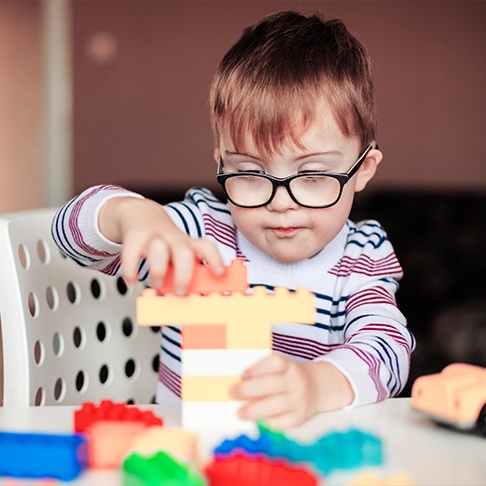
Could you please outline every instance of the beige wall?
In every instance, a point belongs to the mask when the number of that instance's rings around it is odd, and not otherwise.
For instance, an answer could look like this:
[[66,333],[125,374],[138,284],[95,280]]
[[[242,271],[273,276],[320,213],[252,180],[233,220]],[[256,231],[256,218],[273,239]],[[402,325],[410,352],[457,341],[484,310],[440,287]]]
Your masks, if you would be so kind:
[[40,1],[0,1],[0,213],[33,208],[42,206],[44,201],[42,159],[43,153],[42,136],[42,91],[41,22]]
[[381,117],[379,142],[386,156],[372,187],[482,191],[486,190],[486,138],[483,132],[486,125],[486,97],[484,93],[486,74],[486,2],[468,1],[309,1],[173,1],[101,2],[85,0],[74,4],[74,61],[75,185],[76,192],[94,183],[109,182],[144,188],[188,187],[193,184],[213,185],[215,168],[212,162],[212,143],[208,118],[207,93],[211,77],[220,58],[237,38],[244,27],[269,13],[285,8],[322,12],[328,15],[341,17],[366,45],[374,58],[378,104]]
[[[0,213],[36,208],[44,204],[42,160],[42,83],[40,2],[34,1],[15,2],[11,1],[0,1]],[[1,333],[0,334],[0,405],[3,404],[3,367]],[[1,328],[1,310],[0,312],[0,330]]]

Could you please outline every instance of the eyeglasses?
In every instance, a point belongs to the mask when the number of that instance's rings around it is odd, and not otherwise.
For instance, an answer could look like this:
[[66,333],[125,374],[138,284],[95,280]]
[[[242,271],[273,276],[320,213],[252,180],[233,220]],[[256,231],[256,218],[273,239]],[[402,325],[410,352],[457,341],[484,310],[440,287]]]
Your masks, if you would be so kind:
[[251,171],[245,172],[223,173],[223,160],[220,156],[217,172],[217,181],[222,187],[228,199],[233,205],[244,208],[256,208],[268,205],[274,197],[279,186],[284,186],[293,201],[303,207],[310,208],[325,208],[333,206],[339,201],[344,187],[359,169],[370,150],[376,148],[377,144],[374,140],[367,147],[347,173],[336,173],[313,171],[304,172],[281,178]]

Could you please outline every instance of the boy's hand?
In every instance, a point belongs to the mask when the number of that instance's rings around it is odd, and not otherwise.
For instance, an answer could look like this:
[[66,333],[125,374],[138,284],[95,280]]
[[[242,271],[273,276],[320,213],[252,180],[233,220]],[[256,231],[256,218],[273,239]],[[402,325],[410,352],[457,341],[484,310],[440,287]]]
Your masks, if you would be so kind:
[[354,396],[351,386],[342,373],[333,364],[326,362],[317,362],[299,363],[279,354],[273,353],[246,370],[242,377],[242,381],[233,387],[232,395],[235,399],[249,401],[239,409],[239,418],[256,420],[263,419],[268,426],[283,429],[297,426],[316,413],[338,409],[351,403]]
[[212,242],[202,239],[194,239],[179,230],[174,224],[161,205],[151,200],[126,197],[112,198],[104,204],[100,211],[99,224],[100,231],[109,239],[122,244],[121,259],[122,275],[128,285],[135,285],[138,280],[138,271],[140,260],[145,258],[148,264],[150,285],[155,288],[159,287],[163,282],[170,262],[174,268],[174,293],[184,295],[191,278],[194,264],[196,260],[205,260],[215,275],[222,275],[224,271],[224,265],[216,247]]

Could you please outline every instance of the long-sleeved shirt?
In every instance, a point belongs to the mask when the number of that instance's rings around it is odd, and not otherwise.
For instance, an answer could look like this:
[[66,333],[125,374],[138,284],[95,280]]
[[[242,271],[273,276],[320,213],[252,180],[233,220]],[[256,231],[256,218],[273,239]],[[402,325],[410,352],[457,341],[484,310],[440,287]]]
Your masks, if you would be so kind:
[[[385,232],[378,222],[370,220],[356,224],[348,220],[334,239],[314,257],[290,264],[278,262],[250,243],[235,226],[227,204],[220,201],[207,189],[196,188],[188,191],[184,200],[163,206],[179,229],[194,238],[204,238],[214,241],[226,265],[236,258],[245,259],[249,286],[264,286],[271,291],[274,287],[282,287],[292,290],[305,286],[315,294],[316,315],[314,326],[279,324],[272,326],[272,349],[301,362],[314,360],[331,362],[348,378],[355,395],[353,405],[361,405],[378,401],[399,394],[408,379],[411,352],[416,344],[407,327],[405,318],[396,306],[395,293],[403,272]],[[88,189],[64,205],[55,216],[52,227],[53,237],[60,249],[79,264],[112,275],[119,275],[121,245],[108,240],[100,232],[98,226],[98,214],[102,205],[110,198],[130,195],[136,197],[140,196],[115,186],[97,186]],[[162,334],[157,401],[165,400],[168,394],[180,395],[181,351],[181,336],[179,327],[163,326]],[[148,281],[148,262],[140,261],[139,280]]]

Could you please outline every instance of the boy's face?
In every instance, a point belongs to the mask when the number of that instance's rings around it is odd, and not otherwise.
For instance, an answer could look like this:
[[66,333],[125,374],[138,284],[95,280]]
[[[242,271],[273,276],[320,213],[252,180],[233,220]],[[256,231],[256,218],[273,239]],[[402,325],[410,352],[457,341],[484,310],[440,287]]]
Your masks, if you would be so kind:
[[[339,232],[349,216],[355,192],[363,190],[367,183],[373,176],[383,155],[378,150],[371,150],[359,170],[344,187],[340,200],[333,206],[324,209],[304,208],[292,200],[285,187],[278,187],[274,198],[268,205],[258,208],[241,208],[230,203],[230,210],[236,226],[251,243],[276,260],[285,263],[292,263],[316,256]],[[243,153],[236,153],[231,140],[227,134],[221,134],[219,149],[215,149],[215,158],[223,157],[225,173],[243,171],[258,171],[278,177],[284,177],[304,171],[347,172],[358,158],[362,149],[357,137],[347,138],[343,135],[328,108],[322,107],[313,123],[311,123],[301,138],[302,149],[290,143],[281,147],[281,153],[267,157],[259,153],[249,136]]]

